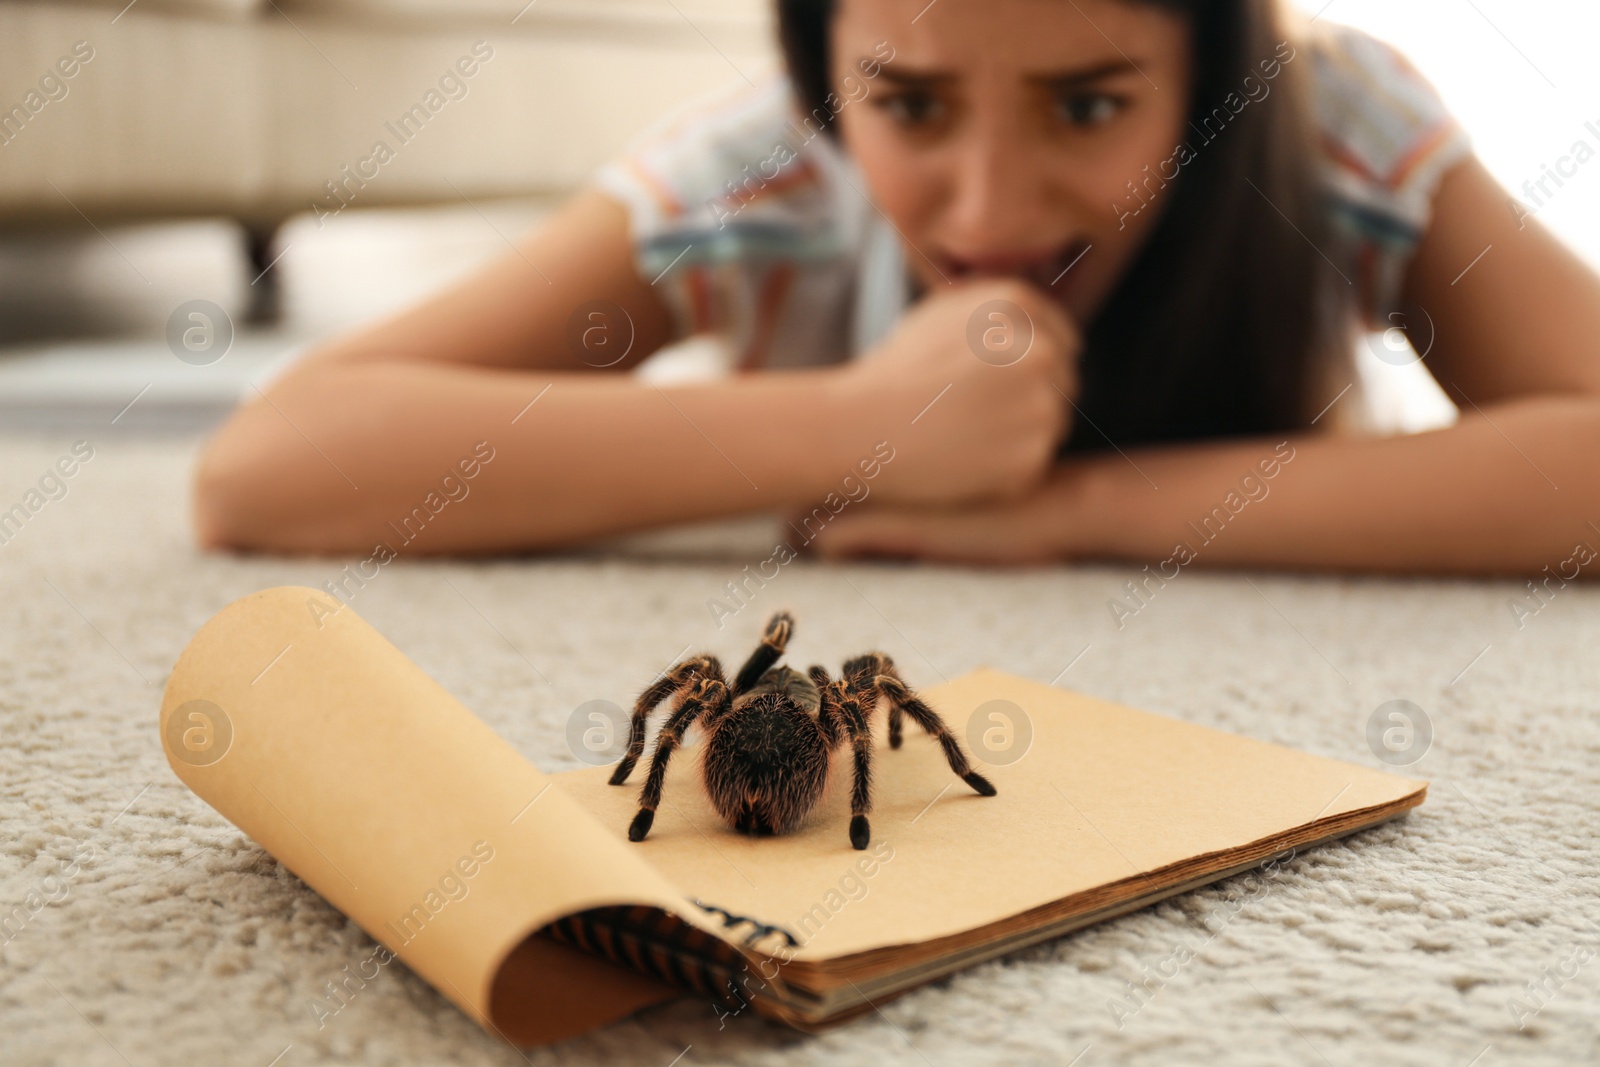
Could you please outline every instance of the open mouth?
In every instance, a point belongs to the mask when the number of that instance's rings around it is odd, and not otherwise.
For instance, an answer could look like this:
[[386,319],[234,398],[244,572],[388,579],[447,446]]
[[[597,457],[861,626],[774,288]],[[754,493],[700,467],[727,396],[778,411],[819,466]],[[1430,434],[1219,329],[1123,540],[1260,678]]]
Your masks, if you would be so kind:
[[1052,249],[1028,252],[995,254],[970,257],[945,256],[941,266],[947,276],[953,280],[962,278],[1013,277],[1028,281],[1044,290],[1063,289],[1068,285],[1080,261],[1093,245],[1080,237]]

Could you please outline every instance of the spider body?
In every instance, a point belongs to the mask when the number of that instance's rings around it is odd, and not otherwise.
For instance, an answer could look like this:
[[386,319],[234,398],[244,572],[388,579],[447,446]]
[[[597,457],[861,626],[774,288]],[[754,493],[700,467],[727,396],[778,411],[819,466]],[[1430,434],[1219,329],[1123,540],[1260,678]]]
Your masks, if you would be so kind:
[[854,849],[865,849],[870,839],[872,741],[869,723],[881,695],[889,705],[890,747],[901,746],[903,715],[908,715],[939,742],[951,769],[981,795],[995,796],[994,786],[969,766],[965,753],[942,719],[904,684],[888,655],[875,651],[847,661],[838,680],[816,665],[804,674],[778,663],[792,631],[792,617],[781,611],[770,619],[759,645],[730,684],[716,656],[697,656],[678,663],[640,695],[633,713],[627,749],[609,782],[623,785],[642,754],[648,715],[667,697],[677,695],[673,711],[660,731],[628,837],[637,843],[648,834],[660,801],[668,763],[687,729],[699,720],[704,730],[702,778],[714,809],[737,831],[760,835],[789,833],[798,827],[817,804],[826,789],[834,752],[847,740],[851,746],[854,775],[849,836]]
[[813,680],[787,667],[773,667],[748,692],[734,699],[732,707],[704,741],[703,778],[714,808],[738,831],[757,834],[774,834],[792,831],[821,797],[827,781],[830,749],[819,727],[822,694]]

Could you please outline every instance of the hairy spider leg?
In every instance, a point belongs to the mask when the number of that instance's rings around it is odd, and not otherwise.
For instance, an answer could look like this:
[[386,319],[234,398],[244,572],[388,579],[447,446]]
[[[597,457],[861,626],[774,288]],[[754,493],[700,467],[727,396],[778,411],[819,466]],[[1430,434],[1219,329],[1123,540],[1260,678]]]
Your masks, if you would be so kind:
[[793,630],[793,619],[788,611],[779,611],[772,616],[767,625],[760,644],[750,656],[738,673],[732,687],[735,696],[748,692],[778,660],[783,655]]
[[955,736],[936,712],[911,690],[900,676],[891,658],[882,652],[873,652],[850,662],[864,666],[869,662],[877,672],[870,684],[874,690],[883,694],[891,704],[891,731],[893,711],[901,709],[927,733],[936,738],[952,771],[982,796],[994,796],[997,790],[985,777],[972,769],[966,755]]
[[844,736],[848,736],[852,744],[853,764],[853,779],[851,797],[852,818],[849,827],[851,845],[858,850],[864,850],[871,839],[869,817],[871,806],[872,741],[865,711],[859,698],[856,679],[847,675],[822,690],[821,716],[825,732],[832,737],[831,748]]
[[682,699],[676,711],[658,733],[646,780],[640,794],[640,809],[629,826],[629,840],[635,842],[642,840],[650,830],[661,796],[669,760],[682,735],[706,708],[718,708],[732,700],[725,682],[717,678],[703,677]]
[[[813,665],[806,672],[821,695],[831,683],[831,679],[826,669],[820,665]],[[819,713],[819,721],[823,728],[824,737],[831,751],[837,745],[838,737],[830,720]]]
[[643,752],[648,717],[658,704],[669,696],[704,677],[709,677],[725,684],[723,669],[718,658],[713,655],[701,655],[684,660],[674,666],[639,696],[632,715],[629,740],[626,751],[609,780],[611,785],[620,785],[625,782]]
[[[874,652],[855,657],[844,664],[843,674],[856,680],[858,690],[871,691],[871,703],[868,708],[869,715],[875,704],[876,691],[871,684],[871,678],[882,672],[882,666],[890,661],[884,653]],[[903,741],[903,712],[898,704],[891,702],[888,713],[888,741],[892,749],[901,748]]]

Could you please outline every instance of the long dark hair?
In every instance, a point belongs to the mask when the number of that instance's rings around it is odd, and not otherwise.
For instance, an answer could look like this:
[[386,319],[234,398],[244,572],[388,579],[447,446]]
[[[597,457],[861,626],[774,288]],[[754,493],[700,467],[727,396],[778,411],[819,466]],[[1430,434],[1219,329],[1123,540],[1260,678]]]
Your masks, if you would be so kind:
[[[1316,137],[1309,96],[1310,59],[1289,52],[1266,96],[1231,113],[1224,100],[1245,96],[1244,78],[1262,79],[1262,62],[1283,58],[1284,27],[1276,0],[1129,0],[1172,9],[1186,16],[1192,28],[1193,76],[1189,139],[1194,155],[1178,169],[1158,223],[1092,323],[1087,325],[1079,409],[1067,450],[1158,441],[1267,433],[1305,428],[1312,416],[1317,373],[1347,339],[1345,309],[1350,287],[1320,250],[1332,248],[1315,174]],[[792,83],[804,113],[829,116],[831,0],[777,0],[779,36]],[[1143,172],[1128,176],[1138,185],[1150,178]]]

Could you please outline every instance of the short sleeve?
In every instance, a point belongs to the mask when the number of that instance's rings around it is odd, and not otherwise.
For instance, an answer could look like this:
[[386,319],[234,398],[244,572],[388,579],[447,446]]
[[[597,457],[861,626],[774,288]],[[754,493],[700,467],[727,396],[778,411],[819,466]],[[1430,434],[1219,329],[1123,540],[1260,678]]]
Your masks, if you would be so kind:
[[856,217],[839,200],[835,175],[840,155],[820,132],[794,121],[788,80],[780,77],[701,99],[661,120],[595,173],[592,183],[625,206],[637,272],[660,292],[673,315],[676,340],[699,334],[717,334],[725,341],[735,369],[823,362],[847,356],[851,280],[859,252]]
[[1382,328],[1400,307],[1404,273],[1432,217],[1434,195],[1444,173],[1471,153],[1471,142],[1431,84],[1395,48],[1352,28],[1319,22],[1312,38],[1314,101],[1333,226],[1346,262],[1352,267],[1365,324]]

